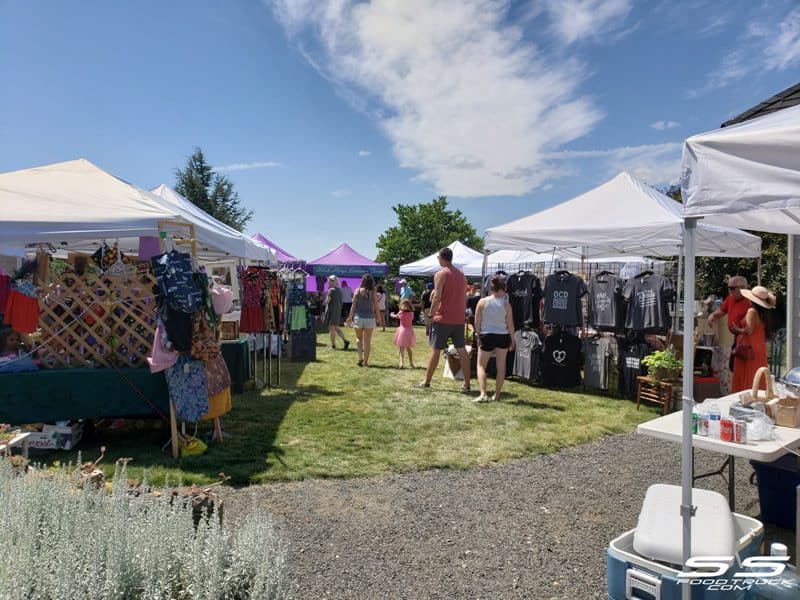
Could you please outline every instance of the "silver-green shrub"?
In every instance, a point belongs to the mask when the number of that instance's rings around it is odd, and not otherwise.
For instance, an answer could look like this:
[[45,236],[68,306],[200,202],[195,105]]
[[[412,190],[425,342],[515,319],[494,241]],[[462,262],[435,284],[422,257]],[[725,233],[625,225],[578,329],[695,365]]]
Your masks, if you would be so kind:
[[284,597],[286,548],[276,533],[269,515],[253,511],[233,528],[222,527],[217,516],[202,520],[195,529],[191,507],[184,502],[172,501],[170,493],[132,495],[123,468],[115,475],[112,493],[90,489],[78,489],[78,476],[67,471],[15,475],[6,460],[0,460],[0,599],[85,599],[89,600],[144,599],[202,600],[251,598],[268,599]]

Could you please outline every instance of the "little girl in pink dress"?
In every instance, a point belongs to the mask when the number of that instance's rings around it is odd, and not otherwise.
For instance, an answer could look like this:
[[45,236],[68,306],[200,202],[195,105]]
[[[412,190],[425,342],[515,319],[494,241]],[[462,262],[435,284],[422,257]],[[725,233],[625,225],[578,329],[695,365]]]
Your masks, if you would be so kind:
[[413,327],[413,321],[414,313],[412,304],[408,299],[404,299],[399,303],[400,313],[391,315],[399,319],[400,324],[394,338],[394,344],[399,347],[399,367],[404,369],[404,350],[407,351],[411,368],[415,368],[413,361],[412,349],[416,343],[416,336]]

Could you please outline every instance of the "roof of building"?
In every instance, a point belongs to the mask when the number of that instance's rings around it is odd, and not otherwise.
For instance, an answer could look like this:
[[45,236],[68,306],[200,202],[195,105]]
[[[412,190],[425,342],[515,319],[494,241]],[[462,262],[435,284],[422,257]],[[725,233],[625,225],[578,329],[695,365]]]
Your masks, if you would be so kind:
[[720,127],[724,127],[736,124],[786,108],[800,104],[800,82],[782,91],[768,99],[725,122]]

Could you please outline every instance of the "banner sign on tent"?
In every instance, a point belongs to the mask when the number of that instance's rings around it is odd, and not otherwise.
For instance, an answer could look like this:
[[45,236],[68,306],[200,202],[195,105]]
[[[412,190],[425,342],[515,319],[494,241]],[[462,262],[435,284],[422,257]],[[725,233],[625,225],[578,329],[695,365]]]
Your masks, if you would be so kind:
[[374,277],[385,277],[387,273],[387,267],[383,266],[371,266],[365,265],[361,266],[355,265],[345,266],[320,264],[313,266],[313,275],[326,277],[331,275],[335,275],[339,277],[360,277],[366,273]]

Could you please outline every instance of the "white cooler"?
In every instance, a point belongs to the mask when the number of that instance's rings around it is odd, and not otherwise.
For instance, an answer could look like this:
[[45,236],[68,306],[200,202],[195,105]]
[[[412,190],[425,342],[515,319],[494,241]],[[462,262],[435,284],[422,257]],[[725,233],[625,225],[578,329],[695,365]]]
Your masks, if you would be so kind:
[[[681,571],[682,519],[680,515],[681,487],[660,484],[649,487],[639,518],[638,527],[623,534],[611,542],[607,551],[607,590],[609,600],[681,600],[681,588],[677,575]],[[705,490],[694,489],[692,503],[698,509],[692,521],[692,556],[737,556],[739,560],[759,554],[764,535],[761,521],[742,515],[731,513],[724,498],[719,494]],[[745,590],[719,592],[697,585],[692,587],[692,600],[721,599],[740,599],[745,597]],[[730,571],[719,578],[729,578],[739,569],[735,560]]]

